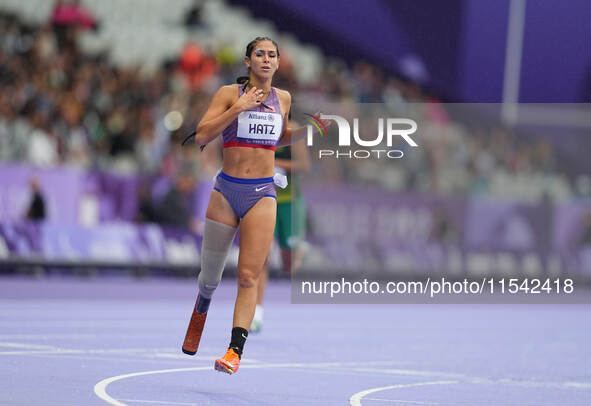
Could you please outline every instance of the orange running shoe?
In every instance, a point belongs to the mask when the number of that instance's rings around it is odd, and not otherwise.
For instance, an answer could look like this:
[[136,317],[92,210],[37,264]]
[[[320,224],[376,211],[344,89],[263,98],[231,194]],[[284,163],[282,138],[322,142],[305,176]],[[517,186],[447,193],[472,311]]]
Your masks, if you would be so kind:
[[226,373],[231,374],[235,373],[238,369],[240,364],[240,358],[233,348],[229,348],[226,353],[223,357],[216,360],[214,366],[215,370]]
[[195,307],[194,307],[193,311],[183,344],[182,349],[183,353],[190,355],[195,355],[197,351],[199,345],[203,330],[207,315],[207,313],[198,313]]

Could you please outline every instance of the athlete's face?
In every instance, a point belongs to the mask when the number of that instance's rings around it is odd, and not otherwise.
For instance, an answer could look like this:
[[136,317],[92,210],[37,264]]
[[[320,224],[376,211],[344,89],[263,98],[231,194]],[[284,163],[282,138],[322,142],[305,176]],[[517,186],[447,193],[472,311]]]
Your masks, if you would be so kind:
[[279,63],[279,57],[275,45],[270,41],[265,40],[257,43],[250,57],[245,57],[245,63],[250,67],[252,72],[261,77],[272,77],[275,72],[277,71]]

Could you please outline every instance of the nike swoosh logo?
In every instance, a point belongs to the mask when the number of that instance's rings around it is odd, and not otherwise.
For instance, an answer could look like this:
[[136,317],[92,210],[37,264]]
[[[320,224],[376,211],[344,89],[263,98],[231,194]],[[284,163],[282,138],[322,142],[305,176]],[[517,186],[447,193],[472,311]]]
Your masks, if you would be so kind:
[[245,339],[247,339],[247,335],[246,337],[244,333],[242,333],[242,337]]
[[266,188],[268,186],[263,186],[265,187],[255,188],[255,191],[258,192]]

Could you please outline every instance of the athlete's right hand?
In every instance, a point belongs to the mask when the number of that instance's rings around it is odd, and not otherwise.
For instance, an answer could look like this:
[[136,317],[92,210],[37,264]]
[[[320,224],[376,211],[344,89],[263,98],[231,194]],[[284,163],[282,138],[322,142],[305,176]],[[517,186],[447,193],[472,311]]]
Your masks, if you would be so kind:
[[260,105],[263,97],[264,93],[262,89],[257,89],[256,87],[252,87],[248,92],[242,94],[242,96],[238,99],[234,105],[239,111],[243,111],[251,109]]

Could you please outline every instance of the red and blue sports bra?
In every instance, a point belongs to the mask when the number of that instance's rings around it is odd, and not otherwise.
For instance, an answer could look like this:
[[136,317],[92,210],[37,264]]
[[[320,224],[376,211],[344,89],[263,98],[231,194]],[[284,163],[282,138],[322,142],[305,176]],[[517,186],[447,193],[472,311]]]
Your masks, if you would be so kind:
[[[270,93],[263,102],[269,109],[260,105],[248,110],[243,111],[223,130],[223,147],[249,147],[262,148],[274,150],[277,143],[280,138],[283,131],[283,117],[281,113],[281,108],[276,90],[272,87]],[[239,98],[243,93],[243,86],[239,86]]]

